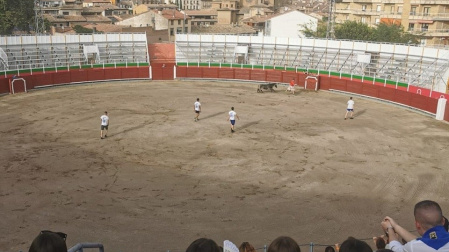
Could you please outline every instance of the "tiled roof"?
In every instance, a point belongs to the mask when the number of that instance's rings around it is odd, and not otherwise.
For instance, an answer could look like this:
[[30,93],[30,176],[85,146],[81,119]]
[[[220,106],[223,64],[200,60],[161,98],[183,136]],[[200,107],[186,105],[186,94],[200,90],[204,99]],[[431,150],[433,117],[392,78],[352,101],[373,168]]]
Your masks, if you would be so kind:
[[84,7],[83,10],[84,13],[100,13],[104,11],[104,8],[100,7]]
[[123,26],[116,25],[110,24],[87,24],[82,26],[89,29],[93,29],[95,27],[97,31],[106,33],[111,32],[121,32],[123,28]]
[[108,18],[103,16],[97,15],[86,15],[84,16],[87,22],[105,22],[109,23],[112,21]]
[[202,27],[192,26],[192,33],[221,34],[255,34],[257,31],[251,27],[247,25],[243,24],[238,25],[238,26],[223,24],[217,24],[215,25],[211,25],[208,27]]
[[[185,19],[190,19],[187,14],[185,15],[182,13],[174,9],[169,9],[171,10],[162,10],[160,14],[161,15],[165,18],[169,20],[177,20],[187,18]],[[153,10],[154,12],[159,13],[158,10]]]
[[217,15],[217,10],[213,9],[204,9],[200,10],[185,10],[185,13],[190,16],[201,15]]

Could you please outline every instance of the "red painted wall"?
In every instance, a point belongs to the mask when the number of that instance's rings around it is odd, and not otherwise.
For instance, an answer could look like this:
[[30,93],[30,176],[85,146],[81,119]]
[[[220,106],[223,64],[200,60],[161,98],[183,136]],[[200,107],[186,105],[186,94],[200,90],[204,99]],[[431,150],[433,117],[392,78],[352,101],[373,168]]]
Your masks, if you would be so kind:
[[[42,86],[64,84],[82,82],[120,79],[149,78],[149,67],[131,67],[125,68],[112,68],[80,69],[76,69],[68,71],[58,71],[44,72],[25,74],[17,77],[22,78],[26,79],[27,90]],[[0,93],[10,93],[9,81],[13,75],[11,75],[4,77],[0,77]],[[15,92],[23,92],[24,90],[23,85],[16,84],[15,87]],[[172,64],[170,68],[171,72],[167,74],[170,78],[168,79],[173,79],[173,68],[174,64]]]

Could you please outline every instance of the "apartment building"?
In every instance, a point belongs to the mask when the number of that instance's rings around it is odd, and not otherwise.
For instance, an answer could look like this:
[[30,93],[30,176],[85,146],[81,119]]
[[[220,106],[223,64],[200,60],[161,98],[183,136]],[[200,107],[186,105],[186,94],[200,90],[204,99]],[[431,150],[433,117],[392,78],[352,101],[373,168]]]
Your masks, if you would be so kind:
[[336,0],[335,17],[336,23],[342,23],[348,20],[353,21],[358,21],[373,26],[377,25],[381,22],[401,24],[407,31],[424,36],[421,41],[422,45],[438,46],[449,45],[449,0]]

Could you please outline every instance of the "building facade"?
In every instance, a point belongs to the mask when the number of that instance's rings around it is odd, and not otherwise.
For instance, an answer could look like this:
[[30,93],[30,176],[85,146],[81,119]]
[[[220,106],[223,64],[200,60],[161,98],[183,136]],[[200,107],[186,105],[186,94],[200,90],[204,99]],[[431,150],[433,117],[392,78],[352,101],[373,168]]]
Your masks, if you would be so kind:
[[381,22],[401,24],[405,29],[412,33],[424,36],[421,41],[422,45],[445,46],[449,44],[449,1],[445,0],[336,0],[335,19],[336,23],[342,23],[346,21],[356,21],[368,24],[370,26],[375,26]]
[[306,26],[312,30],[316,31],[318,22],[317,18],[311,16],[296,10],[292,10],[281,14],[277,14],[270,17],[265,21],[264,35],[268,36],[277,37],[286,37],[293,38],[304,37],[306,36],[302,33]]

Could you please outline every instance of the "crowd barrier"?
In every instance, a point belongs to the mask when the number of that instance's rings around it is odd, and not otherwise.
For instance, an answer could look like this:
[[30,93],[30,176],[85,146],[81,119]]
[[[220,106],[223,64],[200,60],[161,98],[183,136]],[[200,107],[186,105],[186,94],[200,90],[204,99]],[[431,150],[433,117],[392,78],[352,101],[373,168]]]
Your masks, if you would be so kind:
[[[289,83],[293,78],[297,85],[308,90],[322,89],[323,90],[334,90],[363,95],[388,101],[400,104],[436,115],[438,102],[439,98],[449,99],[449,95],[423,88],[384,81],[380,82],[376,79],[370,79],[357,76],[351,76],[345,77],[328,74],[310,74],[302,72],[274,69],[258,69],[231,67],[220,67],[192,66],[188,65],[182,66],[178,65],[176,68],[176,74],[175,78],[193,78],[216,79],[230,79],[269,82],[273,83]],[[449,103],[447,103],[445,109],[444,120],[449,122]],[[307,78],[311,76],[315,78]]]
[[150,68],[149,64],[124,64],[122,65],[113,65],[109,66],[101,65],[89,65],[77,67],[62,67],[47,69],[30,69],[18,71],[13,71],[5,72],[0,78],[0,94],[5,94],[12,93],[12,80],[19,78],[23,78],[26,83],[26,87],[23,85],[18,85],[17,80],[14,86],[14,93],[24,92],[25,88],[29,90],[42,87],[68,84],[88,82],[92,82],[110,80],[135,79],[150,79]]

